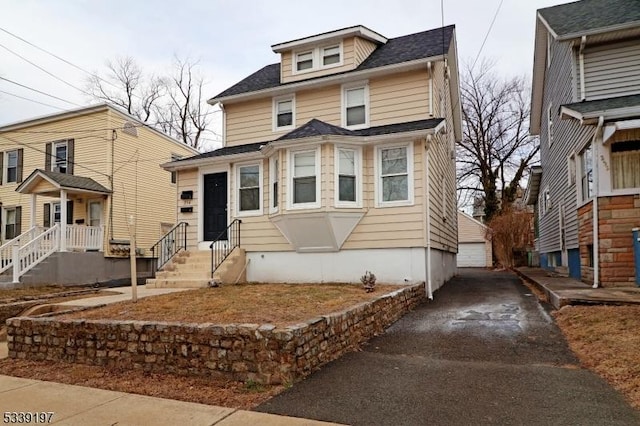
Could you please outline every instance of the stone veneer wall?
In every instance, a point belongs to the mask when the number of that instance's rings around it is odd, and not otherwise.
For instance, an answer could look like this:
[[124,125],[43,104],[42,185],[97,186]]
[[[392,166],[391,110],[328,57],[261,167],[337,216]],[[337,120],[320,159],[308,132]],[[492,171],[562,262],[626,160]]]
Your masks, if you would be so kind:
[[341,312],[333,313],[292,326],[279,328],[272,325],[240,324],[223,325],[68,319],[51,317],[31,318],[23,317],[8,319],[7,334],[9,357],[33,360],[49,360],[155,372],[165,372],[184,375],[212,376],[221,378],[270,384],[291,382],[306,376],[319,367],[339,357],[379,333],[425,299],[424,284],[419,284],[401,289]]
[[[599,233],[600,283],[602,287],[635,286],[635,272],[632,231],[633,227],[640,227],[640,195],[628,195],[624,196],[598,197],[599,215],[598,219]],[[593,283],[593,268],[588,266],[589,262],[587,245],[593,244],[593,230],[592,203],[588,203],[578,210],[580,254],[582,280],[589,283]]]

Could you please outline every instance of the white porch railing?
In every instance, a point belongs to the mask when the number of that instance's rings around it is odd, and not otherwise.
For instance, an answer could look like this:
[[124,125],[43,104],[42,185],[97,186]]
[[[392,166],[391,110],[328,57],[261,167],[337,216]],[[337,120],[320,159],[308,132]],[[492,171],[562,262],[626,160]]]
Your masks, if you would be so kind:
[[[21,276],[52,254],[61,250],[61,227],[59,223],[48,229],[35,227],[13,240],[0,247],[0,262],[5,270],[13,265],[13,282],[18,283]],[[80,225],[66,225],[66,250],[96,250],[101,251],[103,247],[104,227],[100,227]],[[12,254],[7,254],[10,249]]]
[[59,250],[60,244],[60,225],[56,224],[24,245],[16,244],[13,247],[13,282],[18,283],[21,276],[45,259],[53,253]]
[[38,235],[45,231],[47,229],[39,226],[35,226],[20,235],[0,246],[0,273],[4,272],[13,265],[13,245],[23,245],[27,242],[33,240]]
[[103,242],[104,228],[101,226],[69,225],[68,224],[66,232],[66,239],[67,249],[72,250],[96,250],[101,251],[103,248]]

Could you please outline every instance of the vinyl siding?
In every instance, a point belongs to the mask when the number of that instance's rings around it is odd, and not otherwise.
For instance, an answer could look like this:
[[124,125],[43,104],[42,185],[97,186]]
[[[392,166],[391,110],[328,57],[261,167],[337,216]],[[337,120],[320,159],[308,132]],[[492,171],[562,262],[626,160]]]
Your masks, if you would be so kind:
[[[569,184],[567,159],[571,153],[576,151],[592,137],[594,129],[590,126],[580,126],[576,120],[561,120],[558,114],[559,106],[572,102],[574,94],[573,70],[575,66],[572,49],[568,43],[559,43],[554,41],[552,45],[552,60],[545,79],[542,111],[543,117],[540,135],[540,156],[543,169],[540,189],[540,193],[549,187],[552,209],[539,217],[539,249],[542,254],[561,250],[560,237],[560,221],[559,214],[560,206],[564,204],[565,218],[566,249],[578,248],[578,235],[576,189],[576,184]],[[546,117],[550,101],[552,105],[553,125],[552,129],[553,141],[549,148],[549,137]]]
[[[143,127],[138,127],[138,137],[119,131],[114,145],[113,206],[113,239],[129,240],[128,219],[131,214],[136,216],[136,238],[137,246],[147,250],[162,236],[161,223],[176,223],[175,202],[177,195],[177,185],[171,182],[171,174],[159,165],[170,161],[172,154],[188,157],[194,153],[185,146],[172,142]],[[120,115],[110,112],[110,127],[121,128],[125,121]],[[101,156],[110,156],[110,150],[103,149]]]
[[377,45],[371,41],[363,39],[359,37],[355,37],[354,44],[354,58],[355,66],[358,66],[376,49]]
[[[177,205],[177,222],[185,222],[188,224],[187,229],[187,241],[188,249],[196,249],[198,240],[198,230],[199,186],[198,182],[199,176],[197,168],[188,170],[183,170],[177,173],[177,189],[175,198]],[[179,198],[182,191],[193,191],[193,198],[190,200],[183,200]],[[186,213],[180,212],[180,207],[193,207],[193,213]]]
[[[295,52],[291,51],[281,53],[281,79],[282,83],[286,83],[303,80],[353,70],[357,66],[355,62],[355,37],[350,37],[342,40],[343,52],[343,65],[313,71],[293,74],[293,68],[295,65]],[[314,59],[322,62],[322,48],[319,52],[319,57]],[[337,43],[330,43],[325,45],[323,43],[322,47],[328,47]],[[307,51],[305,48],[296,52],[304,52]]]
[[640,93],[640,39],[612,45],[605,45],[586,49],[584,53],[584,64],[586,99],[593,100]]
[[[370,106],[369,113],[370,126],[376,126],[430,118],[429,113],[429,77],[426,69],[401,73],[369,80],[369,92]],[[272,98],[225,104],[226,128],[226,146],[232,146],[256,142],[271,141],[281,136],[287,132],[273,132]],[[299,127],[314,118],[342,127],[341,98],[341,85],[336,84],[318,89],[301,90],[296,93],[295,127]]]
[[458,223],[459,241],[467,243],[472,242],[485,242],[487,239],[487,228],[481,224],[465,215],[461,213],[458,213]]
[[[0,133],[0,137],[2,153],[19,148],[23,148],[23,181],[36,169],[45,169],[45,147],[47,143],[60,140],[75,139],[74,156],[74,174],[89,177],[108,188],[107,167],[105,153],[105,148],[110,137],[110,131],[104,130],[96,131],[96,129],[105,129],[109,127],[106,112],[96,112],[88,114],[35,125],[12,132]],[[6,160],[4,165],[2,185],[0,185],[0,197],[3,209],[22,206],[22,232],[26,231],[29,227],[30,213],[30,195],[16,192],[18,183],[7,183],[5,178]],[[69,196],[74,202],[74,219],[86,218],[87,199],[102,199],[101,195],[74,196]],[[36,225],[43,225],[44,203],[59,202],[58,198],[37,196],[36,205]],[[2,220],[3,225],[5,219],[3,210]]]

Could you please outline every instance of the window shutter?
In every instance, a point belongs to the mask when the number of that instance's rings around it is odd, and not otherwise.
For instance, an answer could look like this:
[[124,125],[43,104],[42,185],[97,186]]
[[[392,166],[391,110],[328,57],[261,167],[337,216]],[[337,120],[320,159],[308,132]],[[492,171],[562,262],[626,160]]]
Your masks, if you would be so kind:
[[69,174],[74,174],[74,139],[69,139],[67,142],[67,169],[66,173]]
[[52,147],[52,143],[47,143],[45,147],[45,170],[47,171],[51,171],[51,161]]
[[0,152],[0,185],[2,185],[3,181],[4,171],[3,162],[5,153],[4,152]]
[[48,228],[51,226],[51,204],[45,202],[44,207],[43,227]]
[[[24,150],[25,149],[21,148],[17,150],[17,162],[16,177],[17,177],[16,181],[17,183],[21,183],[23,179],[23,152]],[[1,166],[0,164],[0,168],[1,170]]]
[[67,219],[66,217],[67,224],[73,224],[73,202],[74,201],[71,200],[67,201]]
[[22,207],[18,205],[15,209],[15,218],[16,216],[15,223],[15,235],[16,237],[20,235],[21,233],[21,219]]

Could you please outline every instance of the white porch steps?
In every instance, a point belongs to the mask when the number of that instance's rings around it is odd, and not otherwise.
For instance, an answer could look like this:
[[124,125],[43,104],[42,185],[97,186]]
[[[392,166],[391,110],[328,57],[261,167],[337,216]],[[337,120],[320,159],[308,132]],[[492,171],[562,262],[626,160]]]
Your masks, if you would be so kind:
[[[157,273],[155,279],[147,279],[147,288],[194,288],[207,287],[211,280],[211,252],[207,250],[196,251],[184,251],[175,256],[170,263]],[[244,270],[246,256],[244,249],[236,248],[219,267],[214,274],[213,281],[222,284],[232,284],[236,282],[244,282],[246,274]]]

